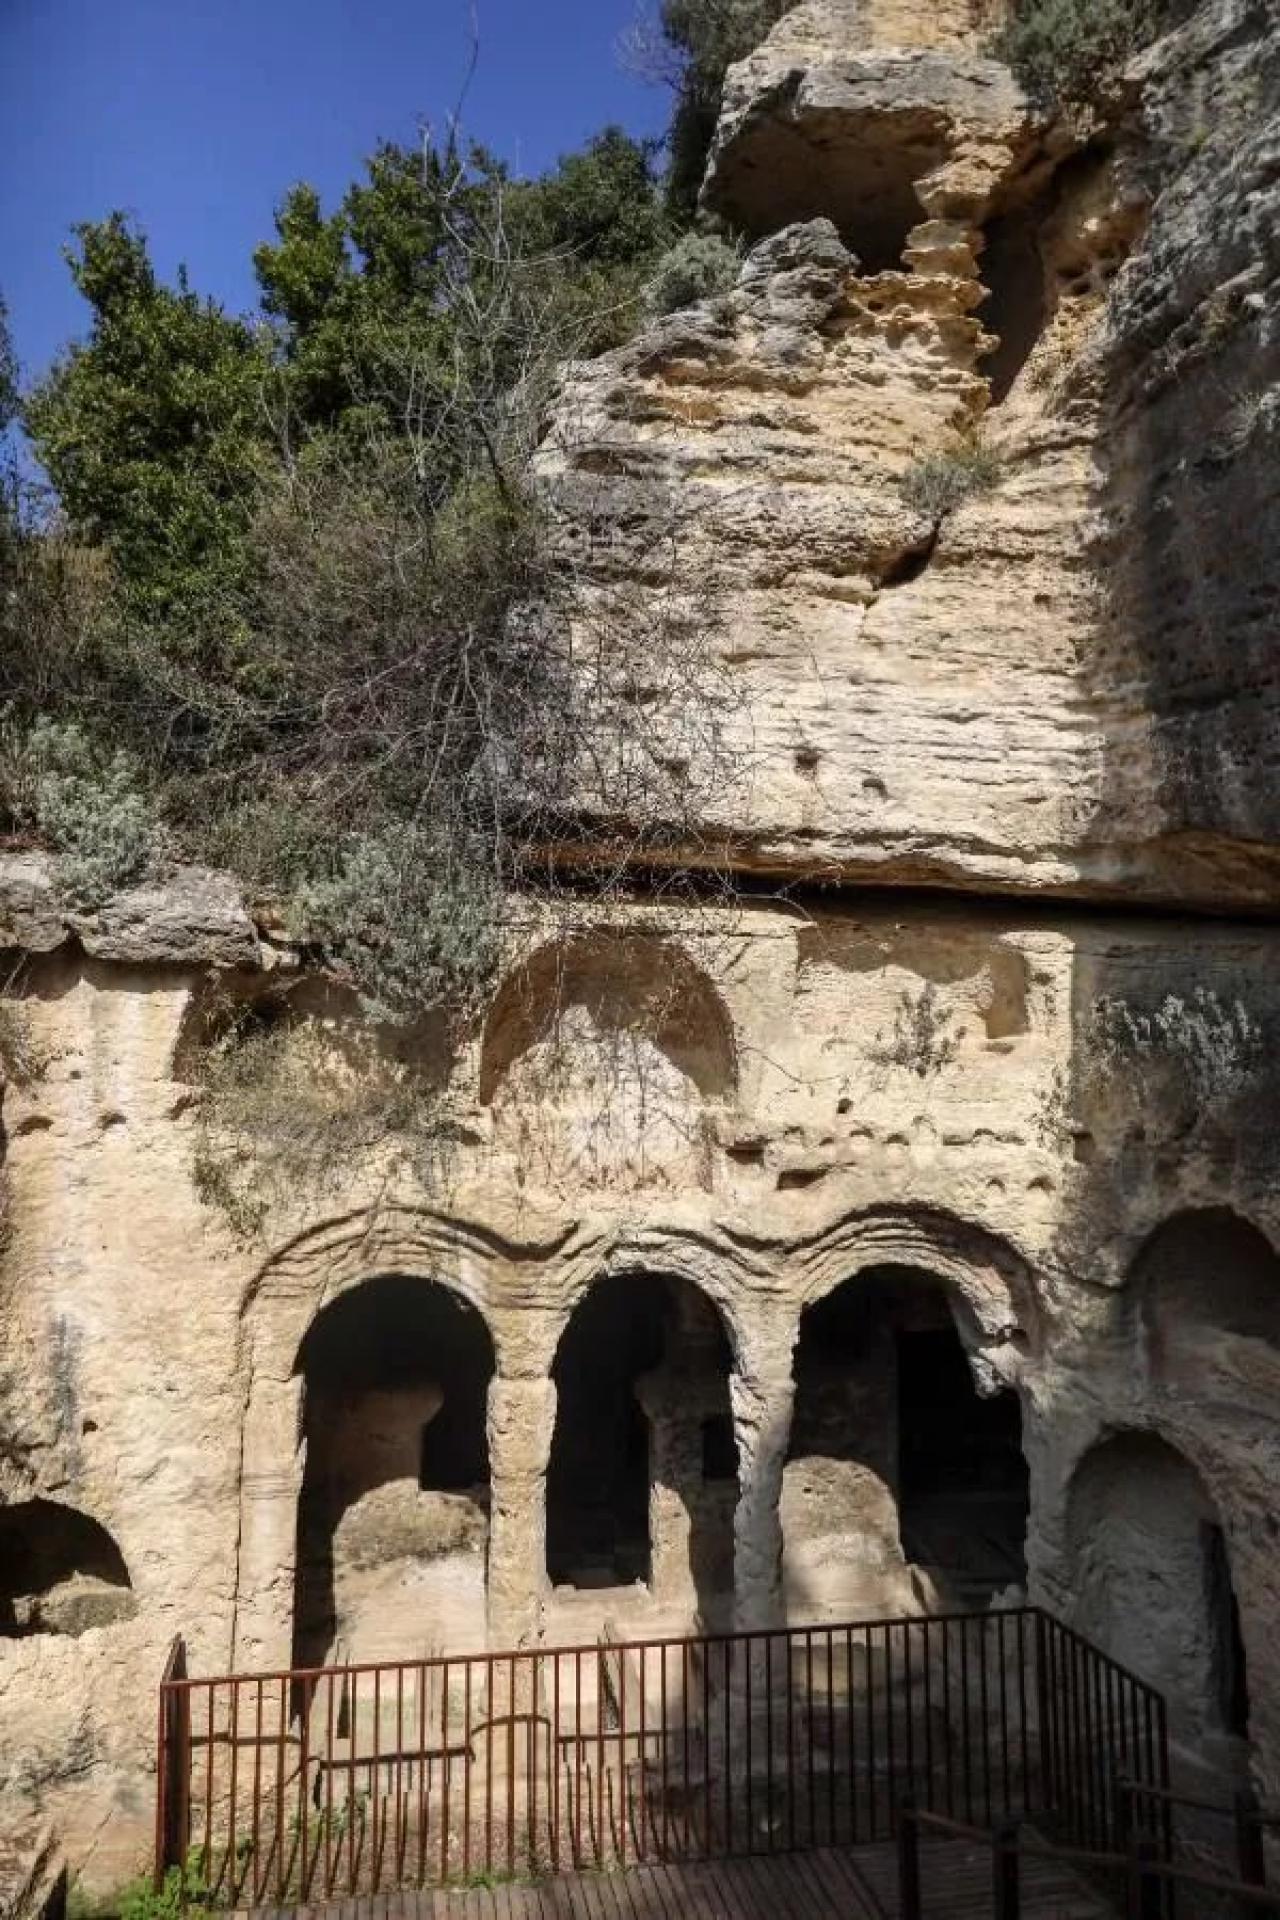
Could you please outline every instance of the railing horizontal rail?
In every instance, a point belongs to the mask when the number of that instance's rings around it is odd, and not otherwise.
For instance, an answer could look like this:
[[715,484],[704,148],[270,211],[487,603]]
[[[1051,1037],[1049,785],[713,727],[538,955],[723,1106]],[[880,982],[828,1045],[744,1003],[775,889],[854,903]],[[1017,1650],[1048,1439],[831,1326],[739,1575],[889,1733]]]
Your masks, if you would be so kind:
[[903,1799],[982,1827],[1026,1812],[1080,1845],[1110,1837],[1118,1811],[1116,1770],[1156,1787],[1167,1785],[1167,1746],[1161,1697],[1034,1608],[1009,1609],[572,1646],[204,1677],[172,1663],[161,1689],[157,1871],[188,1864],[213,1903],[286,1905],[485,1875],[716,1857],[890,1839]]

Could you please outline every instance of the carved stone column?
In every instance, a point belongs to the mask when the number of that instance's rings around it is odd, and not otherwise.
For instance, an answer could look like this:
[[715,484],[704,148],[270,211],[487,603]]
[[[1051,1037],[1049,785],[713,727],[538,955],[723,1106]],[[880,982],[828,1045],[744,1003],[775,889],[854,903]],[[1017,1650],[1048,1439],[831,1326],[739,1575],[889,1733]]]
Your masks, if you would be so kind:
[[489,1388],[488,1415],[491,1502],[488,1566],[488,1620],[491,1645],[517,1646],[536,1635],[546,1583],[546,1479],[556,1411],[556,1388],[550,1379],[511,1379],[495,1376]]
[[730,1387],[739,1459],[739,1496],[735,1518],[735,1614],[738,1627],[755,1629],[781,1624],[784,1617],[781,1509],[782,1479],[790,1437],[794,1395],[791,1353],[799,1324],[787,1314],[782,1323],[758,1328],[744,1344]]
[[242,1447],[241,1509],[234,1639],[230,1661],[236,1670],[270,1670],[286,1668],[292,1663],[298,1509],[305,1459],[300,1430],[302,1382],[296,1377],[257,1383],[246,1411]]

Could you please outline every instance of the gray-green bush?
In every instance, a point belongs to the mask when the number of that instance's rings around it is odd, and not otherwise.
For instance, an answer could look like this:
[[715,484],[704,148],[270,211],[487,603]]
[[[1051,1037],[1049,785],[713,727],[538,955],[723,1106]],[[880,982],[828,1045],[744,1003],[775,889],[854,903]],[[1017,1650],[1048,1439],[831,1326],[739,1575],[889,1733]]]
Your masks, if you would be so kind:
[[1024,0],[1012,22],[992,39],[989,50],[1011,67],[1031,95],[1046,105],[1087,106],[1107,91],[1127,61],[1154,38],[1174,16],[1173,0]]
[[692,232],[683,236],[661,256],[645,288],[645,307],[652,316],[661,316],[728,291],[736,282],[741,266],[741,255],[738,249],[718,235]]
[[899,482],[902,499],[911,509],[938,524],[971,497],[990,490],[998,483],[1002,470],[1001,456],[993,449],[975,441],[918,457],[904,472]]

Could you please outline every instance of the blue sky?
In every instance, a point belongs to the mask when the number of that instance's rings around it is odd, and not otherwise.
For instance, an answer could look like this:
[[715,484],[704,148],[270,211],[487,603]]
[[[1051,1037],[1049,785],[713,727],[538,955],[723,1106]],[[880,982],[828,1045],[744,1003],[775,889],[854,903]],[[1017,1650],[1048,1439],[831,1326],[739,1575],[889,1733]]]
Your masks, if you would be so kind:
[[420,119],[442,127],[457,101],[468,67],[472,5],[479,13],[481,58],[464,105],[464,126],[526,172],[535,172],[610,119],[638,134],[661,131],[669,105],[662,91],[623,71],[617,56],[618,37],[639,12],[639,0],[0,0],[0,281],[25,373],[34,374],[85,321],[60,252],[71,224],[122,207],[139,220],[166,277],[184,260],[196,287],[241,310],[252,303],[251,247],[269,233],[273,206],[292,182],[309,178],[331,203],[379,137],[412,138]]

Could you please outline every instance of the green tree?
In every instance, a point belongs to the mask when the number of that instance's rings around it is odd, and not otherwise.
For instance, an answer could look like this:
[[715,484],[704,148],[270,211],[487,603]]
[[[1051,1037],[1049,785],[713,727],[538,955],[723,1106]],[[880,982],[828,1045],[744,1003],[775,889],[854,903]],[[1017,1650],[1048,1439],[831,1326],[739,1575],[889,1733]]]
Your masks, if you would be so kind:
[[720,108],[727,67],[751,53],[767,36],[772,27],[796,4],[796,0],[659,0],[659,22],[663,36],[679,60],[681,68],[669,140],[670,156],[668,191],[672,211],[683,218],[693,214]]
[[158,282],[143,237],[117,212],[102,222],[79,225],[67,261],[92,315],[88,340],[71,347],[25,402],[24,416],[35,447],[70,520],[84,537],[108,547],[123,583],[153,612],[169,612],[189,603],[210,576],[224,579],[235,562],[262,448],[261,382],[268,363],[265,345],[252,328],[191,291],[183,274],[176,289]]

